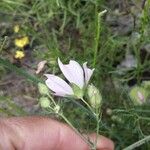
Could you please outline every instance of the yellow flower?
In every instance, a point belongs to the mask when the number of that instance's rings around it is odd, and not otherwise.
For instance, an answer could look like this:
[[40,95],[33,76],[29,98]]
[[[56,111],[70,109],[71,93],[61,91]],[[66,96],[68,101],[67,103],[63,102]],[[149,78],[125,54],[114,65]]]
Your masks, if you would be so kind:
[[15,54],[15,58],[18,59],[23,59],[21,58],[25,57],[25,53],[23,51],[19,50],[17,50]]
[[14,28],[14,32],[17,33],[18,33],[20,28],[19,25],[15,25]]
[[15,45],[20,48],[22,48],[26,46],[28,43],[29,45],[29,38],[26,36],[21,38],[15,39]]

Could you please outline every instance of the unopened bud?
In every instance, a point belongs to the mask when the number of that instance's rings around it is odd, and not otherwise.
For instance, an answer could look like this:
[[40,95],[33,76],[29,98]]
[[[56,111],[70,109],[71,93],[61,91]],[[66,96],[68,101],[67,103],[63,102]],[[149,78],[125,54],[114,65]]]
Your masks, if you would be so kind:
[[106,114],[110,116],[112,115],[112,109],[108,108],[106,110]]
[[111,117],[112,121],[119,123],[123,123],[123,121],[121,117],[114,115]]
[[141,87],[136,86],[132,88],[129,94],[131,99],[135,105],[141,105],[145,103],[148,97],[148,91],[146,90],[142,87]]
[[38,84],[38,88],[41,95],[48,95],[49,94],[49,90],[45,84],[39,83]]
[[102,98],[102,97],[98,89],[93,85],[89,85],[88,88],[89,103],[90,103],[93,108],[99,108],[101,106]]
[[55,113],[58,114],[60,110],[60,106],[58,105],[56,105],[54,109]]
[[41,97],[39,101],[40,101],[40,104],[42,108],[48,108],[50,105],[50,100],[46,97]]

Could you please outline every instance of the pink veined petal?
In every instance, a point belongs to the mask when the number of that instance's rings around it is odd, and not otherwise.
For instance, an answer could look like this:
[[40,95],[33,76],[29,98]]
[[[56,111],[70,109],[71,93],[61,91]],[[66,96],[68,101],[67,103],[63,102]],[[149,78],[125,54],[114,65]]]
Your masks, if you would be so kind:
[[68,95],[72,95],[74,94],[72,88],[62,79],[57,76],[50,74],[46,74],[44,75],[48,78],[45,82],[46,84],[50,89],[51,90],[56,93],[55,94],[55,95],[62,96]]
[[78,86],[82,89],[84,85],[84,76],[82,66],[81,68],[80,64],[73,60],[70,60],[69,64],[66,65],[62,64],[62,63],[58,57],[58,63],[61,70],[64,75],[69,82],[72,83],[76,84]]
[[85,78],[85,84],[87,85],[93,73],[94,69],[90,69],[87,67],[87,63],[86,61],[83,65],[83,67]]

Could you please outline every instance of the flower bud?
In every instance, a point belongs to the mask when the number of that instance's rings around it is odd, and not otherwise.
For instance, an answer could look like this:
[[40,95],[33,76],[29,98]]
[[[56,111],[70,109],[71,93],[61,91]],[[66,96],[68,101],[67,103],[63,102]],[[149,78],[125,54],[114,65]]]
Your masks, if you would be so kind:
[[54,109],[55,113],[58,114],[60,110],[60,106],[58,105],[56,105]]
[[111,116],[113,112],[112,113],[112,109],[108,108],[106,110],[106,114],[110,116]]
[[41,97],[39,101],[40,101],[40,104],[42,108],[48,108],[50,106],[50,102],[48,98],[46,97]]
[[113,115],[111,118],[111,120],[117,123],[123,123],[123,122],[122,118],[116,115]]
[[141,105],[145,103],[148,97],[148,91],[146,90],[142,87],[140,87],[136,86],[132,88],[129,94],[129,95],[131,99],[135,105]]
[[42,95],[48,95],[49,94],[49,90],[45,84],[39,83],[38,84],[39,93]]
[[99,108],[101,104],[102,98],[102,97],[98,89],[93,85],[89,85],[87,90],[88,90],[89,103],[90,103],[93,108]]

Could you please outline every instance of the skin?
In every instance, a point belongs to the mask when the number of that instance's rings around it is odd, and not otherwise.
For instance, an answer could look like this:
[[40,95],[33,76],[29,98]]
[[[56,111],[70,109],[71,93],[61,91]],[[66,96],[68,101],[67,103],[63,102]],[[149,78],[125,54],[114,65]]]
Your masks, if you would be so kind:
[[[86,143],[82,140],[80,136],[75,133],[71,128],[64,124],[52,119],[44,117],[15,117],[11,118],[1,118],[0,121],[0,149],[3,150],[42,150],[90,150],[90,149]],[[114,146],[113,142],[105,137],[99,135],[97,145],[97,150],[114,150]],[[92,135],[88,135],[91,141],[95,141],[96,135],[94,134],[90,134]]]

